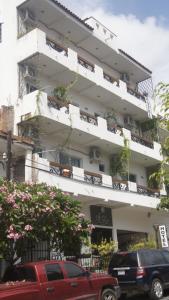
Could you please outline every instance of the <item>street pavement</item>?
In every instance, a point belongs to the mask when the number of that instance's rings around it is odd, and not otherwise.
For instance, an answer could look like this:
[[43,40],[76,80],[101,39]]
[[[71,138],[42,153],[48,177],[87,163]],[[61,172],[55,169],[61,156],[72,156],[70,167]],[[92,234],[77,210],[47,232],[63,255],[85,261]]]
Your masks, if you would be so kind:
[[[138,296],[130,297],[126,298],[125,300],[150,300],[151,299],[147,297],[149,296],[141,295],[136,295]],[[168,293],[165,293],[164,297],[160,300],[169,300],[169,291],[166,292]],[[124,299],[125,298],[121,298],[121,300],[124,300]]]

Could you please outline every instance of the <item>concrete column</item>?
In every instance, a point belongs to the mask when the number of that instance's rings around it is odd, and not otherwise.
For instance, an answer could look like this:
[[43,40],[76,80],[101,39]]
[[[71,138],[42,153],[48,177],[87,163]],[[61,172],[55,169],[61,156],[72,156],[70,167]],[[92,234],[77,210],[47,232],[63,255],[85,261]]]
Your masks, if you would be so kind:
[[32,182],[32,149],[31,151],[30,149],[26,151],[25,162],[25,181],[28,182]]

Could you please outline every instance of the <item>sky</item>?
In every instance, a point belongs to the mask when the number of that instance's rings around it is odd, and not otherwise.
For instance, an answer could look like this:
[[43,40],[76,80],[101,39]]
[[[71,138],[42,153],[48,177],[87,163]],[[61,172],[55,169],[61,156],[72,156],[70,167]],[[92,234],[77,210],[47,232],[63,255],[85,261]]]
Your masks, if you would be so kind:
[[119,47],[125,51],[137,60],[153,71],[153,76],[154,86],[161,81],[169,83],[169,0],[60,0],[60,2],[83,19],[87,17],[93,16],[118,36],[118,41]]

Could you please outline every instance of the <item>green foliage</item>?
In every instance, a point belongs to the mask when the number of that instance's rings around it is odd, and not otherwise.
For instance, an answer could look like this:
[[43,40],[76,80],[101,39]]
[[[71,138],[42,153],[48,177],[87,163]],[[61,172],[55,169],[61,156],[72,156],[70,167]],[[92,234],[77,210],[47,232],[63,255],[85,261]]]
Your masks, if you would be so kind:
[[51,187],[44,184],[40,184],[8,182],[1,179],[0,182],[0,256],[7,260],[12,261],[16,258],[20,257],[26,250],[26,245],[25,241],[31,241],[36,243],[40,241],[50,241],[50,247],[62,251],[70,244],[79,249],[82,242],[88,235],[91,231],[92,227],[80,212],[81,209],[80,202],[72,198],[68,195],[55,187]]
[[129,162],[131,153],[130,151],[129,144],[129,140],[125,138],[124,139],[124,146],[121,151],[120,150],[117,154],[113,155],[112,160],[111,158],[110,165],[111,175],[114,176],[118,174],[123,175],[125,175],[129,173]]
[[109,242],[105,239],[106,240],[102,240],[100,244],[91,244],[91,246],[92,250],[96,251],[98,254],[102,256],[110,254],[116,250],[117,249],[117,245],[115,241],[111,240]]
[[64,86],[59,86],[55,88],[54,87],[53,93],[54,97],[58,98],[58,99],[63,101],[67,101],[67,93],[68,95],[67,88]]
[[[161,103],[161,113],[163,117],[159,118],[159,127],[160,127],[169,131],[169,84],[167,84],[160,82],[157,86],[155,93],[156,98],[160,99]],[[153,177],[160,182],[160,184],[164,183],[168,188],[169,186],[169,171],[167,165],[169,162],[169,137],[168,135],[162,143],[162,153],[164,156],[163,160],[161,163],[160,169],[158,171],[151,175],[151,177]],[[168,197],[162,197],[161,200],[160,204],[157,209],[169,209],[169,195],[166,196]]]
[[143,239],[138,242],[134,243],[129,245],[128,250],[131,251],[135,251],[141,249],[155,249],[156,247],[156,242],[153,237],[149,237],[148,241],[147,239]]

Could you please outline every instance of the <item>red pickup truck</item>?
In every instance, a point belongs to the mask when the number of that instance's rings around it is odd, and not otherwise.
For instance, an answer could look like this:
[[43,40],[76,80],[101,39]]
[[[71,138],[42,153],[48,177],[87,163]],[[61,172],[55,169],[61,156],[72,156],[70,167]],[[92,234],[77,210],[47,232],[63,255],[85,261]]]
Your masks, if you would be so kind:
[[120,296],[120,290],[117,279],[108,275],[99,273],[91,273],[87,271],[74,262],[66,261],[41,261],[39,262],[34,262],[16,266],[17,267],[11,267],[7,269],[0,284],[0,300],[73,300],[117,300]]

